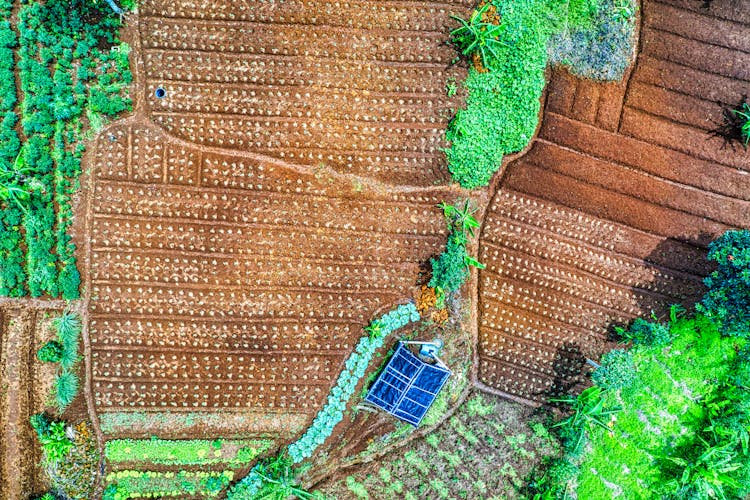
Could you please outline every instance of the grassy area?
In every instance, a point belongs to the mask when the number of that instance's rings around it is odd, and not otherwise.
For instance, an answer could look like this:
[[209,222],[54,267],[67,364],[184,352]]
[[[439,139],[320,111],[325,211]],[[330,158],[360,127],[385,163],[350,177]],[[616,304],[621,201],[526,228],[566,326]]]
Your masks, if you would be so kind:
[[532,467],[546,457],[558,453],[558,444],[542,424],[530,418],[531,409],[493,396],[475,393],[457,410],[456,414],[436,430],[408,447],[390,454],[376,464],[354,474],[328,483],[320,489],[331,498],[413,499],[430,498],[459,499],[500,498],[518,498],[526,475]]

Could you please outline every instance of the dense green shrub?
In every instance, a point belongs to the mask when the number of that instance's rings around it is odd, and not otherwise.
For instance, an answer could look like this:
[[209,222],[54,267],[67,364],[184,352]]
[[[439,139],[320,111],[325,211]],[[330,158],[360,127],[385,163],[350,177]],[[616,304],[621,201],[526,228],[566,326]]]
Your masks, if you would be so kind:
[[665,325],[655,321],[650,322],[641,318],[636,318],[627,330],[618,326],[616,329],[618,334],[622,340],[631,342],[635,345],[652,346],[662,346],[668,344],[671,339],[669,328]]
[[458,207],[444,203],[438,205],[443,209],[450,233],[444,252],[437,258],[431,260],[432,274],[429,286],[437,289],[439,293],[458,291],[469,276],[469,267],[473,266],[481,269],[485,266],[469,255],[466,248],[470,237],[475,237],[474,230],[479,227],[479,222],[472,216],[477,210],[471,208],[469,200],[465,200],[462,207],[460,203]]
[[592,379],[595,384],[605,389],[619,389],[631,387],[636,380],[635,365],[631,353],[625,350],[615,349],[603,355],[601,360],[601,364],[592,374]]
[[43,414],[35,414],[30,417],[30,423],[36,432],[43,449],[44,455],[44,460],[49,463],[52,462],[58,462],[65,458],[73,447],[73,441],[67,436],[64,422],[52,422]]
[[456,238],[449,237],[445,250],[438,258],[431,261],[433,274],[429,285],[435,288],[439,288],[448,292],[458,291],[469,276],[469,270],[465,262],[465,258],[467,255],[466,246],[457,241]]
[[128,500],[131,498],[129,490],[125,486],[115,483],[107,485],[103,492],[102,500]]
[[552,36],[548,45],[551,64],[566,66],[575,75],[596,80],[615,81],[622,79],[633,57],[635,40],[634,31],[636,3],[632,0],[599,0],[599,2],[574,2],[570,5],[581,4],[583,18],[589,22],[574,21],[568,25],[572,28],[563,30]]
[[709,245],[708,258],[718,264],[718,268],[705,279],[705,283],[708,289],[697,309],[720,322],[723,332],[729,335],[745,337],[750,337],[750,230],[738,230],[727,232]]
[[63,347],[61,343],[55,340],[51,340],[46,343],[39,349],[37,353],[37,357],[40,361],[45,362],[50,362],[55,363],[60,361],[63,355]]

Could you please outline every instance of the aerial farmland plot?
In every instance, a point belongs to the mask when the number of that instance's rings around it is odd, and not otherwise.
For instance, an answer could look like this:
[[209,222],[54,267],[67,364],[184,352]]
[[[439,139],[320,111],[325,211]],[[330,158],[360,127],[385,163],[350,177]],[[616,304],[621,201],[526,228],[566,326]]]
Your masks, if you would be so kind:
[[740,0],[514,0],[416,2],[399,0],[5,1],[0,9],[0,499],[62,500],[328,498],[505,498],[514,499],[747,498],[750,493],[750,152],[750,7]]

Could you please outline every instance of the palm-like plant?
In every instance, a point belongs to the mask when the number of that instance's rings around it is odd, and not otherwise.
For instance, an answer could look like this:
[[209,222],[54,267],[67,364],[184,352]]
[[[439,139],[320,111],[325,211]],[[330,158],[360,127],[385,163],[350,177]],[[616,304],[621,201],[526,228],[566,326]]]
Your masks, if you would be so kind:
[[459,22],[460,26],[452,31],[450,42],[456,46],[463,56],[469,56],[474,53],[478,53],[485,68],[491,68],[499,57],[498,49],[505,44],[499,40],[502,29],[499,25],[484,21],[484,16],[491,4],[487,2],[480,8],[474,11],[468,20],[452,15],[451,17]]
[[287,454],[283,453],[261,463],[254,469],[254,473],[261,477],[264,484],[256,497],[259,500],[263,499],[276,500],[284,500],[293,496],[305,500],[317,498],[315,494],[309,492],[301,488],[295,480],[292,460]]
[[0,161],[0,200],[15,204],[23,211],[27,213],[26,205],[32,193],[40,191],[44,188],[43,184],[33,176],[34,170],[27,165],[23,156],[23,150],[17,156],[12,166]]
[[553,427],[565,427],[570,429],[575,432],[578,437],[574,449],[578,449],[583,441],[586,431],[592,430],[594,426],[600,427],[607,431],[611,430],[608,425],[614,415],[622,409],[618,407],[605,408],[603,397],[604,392],[599,386],[593,386],[582,391],[580,395],[576,396],[569,395],[561,398],[551,399],[551,401],[565,403],[571,405],[573,412],[569,417],[555,424]]
[[712,444],[699,437],[702,445],[701,453],[694,459],[690,460],[680,457],[665,457],[671,462],[678,466],[678,477],[667,484],[675,490],[676,496],[682,497],[686,496],[692,497],[728,500],[726,488],[735,488],[740,485],[737,480],[730,474],[742,466],[737,460],[737,452],[735,444],[731,442]]

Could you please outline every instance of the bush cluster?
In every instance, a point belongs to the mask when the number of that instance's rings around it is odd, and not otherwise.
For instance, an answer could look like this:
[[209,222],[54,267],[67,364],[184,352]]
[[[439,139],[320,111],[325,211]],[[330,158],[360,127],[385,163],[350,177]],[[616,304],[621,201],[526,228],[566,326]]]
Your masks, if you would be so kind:
[[[12,296],[47,296],[74,299],[79,297],[80,277],[75,260],[75,247],[68,235],[72,217],[71,195],[77,189],[84,138],[82,131],[85,117],[92,123],[102,123],[105,117],[130,108],[130,100],[125,96],[131,77],[127,62],[127,45],[120,51],[107,50],[117,43],[115,33],[120,21],[101,3],[79,0],[50,0],[45,2],[23,2],[18,13],[18,40],[7,22],[0,23],[0,107],[1,124],[0,177],[7,185],[0,185],[0,287],[0,294]],[[3,78],[4,71],[13,72],[13,52],[6,57],[1,56],[17,44],[17,69],[24,98],[21,104],[21,127],[27,139],[22,146],[13,128],[17,121],[10,99],[3,97],[15,93],[14,78]],[[8,197],[8,182],[20,194]]]
[[605,389],[622,389],[627,388],[633,385],[636,378],[634,361],[631,353],[627,351],[619,349],[615,349],[603,355],[600,366],[592,373],[592,381],[597,385]]
[[[631,0],[600,0],[581,7],[587,10],[583,13],[588,22],[570,22],[571,28],[563,30],[552,36],[548,44],[550,63],[568,67],[572,74],[588,79],[607,81],[617,81],[622,79],[632,59],[635,41],[634,30],[636,3]],[[584,0],[577,4],[587,4]]]
[[410,303],[400,306],[374,321],[367,329],[368,335],[362,337],[358,343],[355,350],[348,358],[336,384],[329,394],[326,405],[320,410],[303,436],[295,442],[289,445],[288,452],[294,463],[298,463],[310,457],[316,448],[322,444],[332,433],[334,428],[343,418],[347,402],[351,399],[360,380],[363,376],[376,350],[382,347],[386,337],[396,330],[408,324],[419,320],[420,316],[414,304]]

